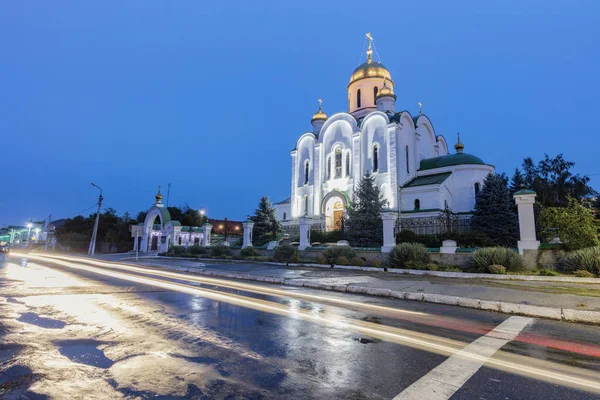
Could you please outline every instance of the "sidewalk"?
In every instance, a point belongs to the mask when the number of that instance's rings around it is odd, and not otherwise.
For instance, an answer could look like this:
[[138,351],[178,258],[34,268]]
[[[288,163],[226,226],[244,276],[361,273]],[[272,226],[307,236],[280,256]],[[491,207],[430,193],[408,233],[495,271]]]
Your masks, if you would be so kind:
[[[600,283],[583,283],[540,281],[513,281],[486,279],[468,279],[427,276],[404,275],[392,273],[305,267],[289,267],[269,264],[212,262],[158,258],[139,259],[139,265],[228,278],[250,280],[338,291],[364,294],[452,305],[508,313],[562,320],[600,324]],[[124,258],[124,262],[132,263],[131,258]]]

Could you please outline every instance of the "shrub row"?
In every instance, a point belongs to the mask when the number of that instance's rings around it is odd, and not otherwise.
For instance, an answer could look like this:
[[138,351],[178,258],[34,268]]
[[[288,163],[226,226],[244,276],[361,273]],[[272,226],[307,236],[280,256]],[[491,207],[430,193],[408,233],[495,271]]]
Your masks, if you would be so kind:
[[473,231],[462,233],[446,233],[442,234],[420,235],[407,230],[403,230],[396,235],[396,241],[398,244],[403,243],[421,243],[427,248],[437,248],[442,246],[443,240],[453,240],[457,241],[458,246],[463,248],[484,247],[493,245],[491,241],[484,233]]

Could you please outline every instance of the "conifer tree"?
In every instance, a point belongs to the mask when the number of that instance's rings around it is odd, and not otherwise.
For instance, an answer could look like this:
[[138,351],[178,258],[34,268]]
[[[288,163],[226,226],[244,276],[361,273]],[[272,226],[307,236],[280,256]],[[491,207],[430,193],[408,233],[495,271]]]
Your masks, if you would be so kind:
[[477,197],[472,222],[474,229],[487,235],[492,242],[497,245],[512,246],[516,245],[518,238],[518,222],[517,217],[507,186],[507,177],[503,174],[489,174],[484,181],[484,186]]
[[348,208],[348,220],[346,224],[347,236],[351,244],[366,247],[382,245],[383,237],[383,222],[381,217],[381,213],[386,202],[382,197],[379,188],[375,183],[374,178],[371,174],[367,174],[359,182],[353,194],[351,203]]
[[275,210],[272,206],[268,197],[262,197],[256,210],[254,216],[249,217],[250,220],[254,222],[253,233],[253,239],[257,242],[265,242],[271,239],[274,240],[280,228],[280,225],[275,216]]
[[511,198],[516,192],[522,189],[527,189],[526,185],[525,176],[518,168],[515,168],[515,171],[511,180],[511,183],[509,189],[509,194]]

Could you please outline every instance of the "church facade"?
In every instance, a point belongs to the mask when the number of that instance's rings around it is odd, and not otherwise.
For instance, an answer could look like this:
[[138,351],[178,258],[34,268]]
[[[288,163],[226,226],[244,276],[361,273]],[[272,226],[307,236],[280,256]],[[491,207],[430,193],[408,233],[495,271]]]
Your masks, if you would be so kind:
[[275,204],[277,216],[287,228],[297,225],[300,217],[307,217],[327,231],[339,230],[355,187],[365,174],[372,173],[388,208],[399,211],[402,220],[437,217],[446,210],[467,216],[474,209],[475,197],[487,175],[494,172],[494,167],[473,155],[465,153],[459,136],[452,153],[445,138],[434,130],[431,119],[420,111],[416,116],[406,111],[397,111],[392,75],[381,63],[373,60],[371,36],[367,35],[369,39],[366,61],[357,67],[352,74],[348,86],[348,111],[328,116],[323,112],[321,104],[311,120],[312,130],[301,135],[291,153],[291,192],[288,200]]

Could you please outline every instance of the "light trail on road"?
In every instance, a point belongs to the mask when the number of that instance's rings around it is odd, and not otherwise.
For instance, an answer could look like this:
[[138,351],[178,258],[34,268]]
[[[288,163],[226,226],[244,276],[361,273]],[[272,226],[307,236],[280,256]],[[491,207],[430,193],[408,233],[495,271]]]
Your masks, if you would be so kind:
[[[448,356],[459,353],[463,357],[477,361],[488,366],[507,372],[552,383],[600,394],[600,377],[597,372],[580,368],[554,363],[499,351],[492,358],[482,357],[476,354],[464,352],[465,343],[409,330],[362,321],[342,318],[333,319],[328,315],[320,316],[304,310],[292,309],[282,304],[190,285],[172,282],[80,264],[55,257],[15,253],[26,258],[53,263],[65,267],[111,277],[132,282],[189,294],[274,314],[303,320],[344,330],[349,330],[383,340]],[[104,263],[87,259],[69,258],[73,261],[84,262]],[[176,279],[185,280],[189,277],[176,276]],[[141,273],[148,273],[141,268]]]
[[[228,280],[221,278],[213,278],[168,271],[147,268],[129,264],[110,262],[86,258],[38,254],[39,256],[68,261],[81,262],[88,264],[139,273],[201,283],[263,295],[270,295],[285,298],[293,298],[322,303],[351,307],[358,310],[365,310],[415,323],[425,324],[430,326],[483,335],[493,330],[495,326],[484,324],[473,324],[450,317],[440,319],[435,315],[427,313],[382,306],[331,297],[309,294]],[[600,346],[583,345],[563,339],[549,339],[539,335],[528,333],[524,333],[514,340],[522,342],[580,354],[593,357],[600,357]],[[26,253],[16,253],[26,258]]]

